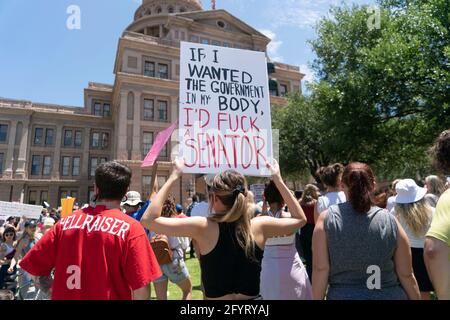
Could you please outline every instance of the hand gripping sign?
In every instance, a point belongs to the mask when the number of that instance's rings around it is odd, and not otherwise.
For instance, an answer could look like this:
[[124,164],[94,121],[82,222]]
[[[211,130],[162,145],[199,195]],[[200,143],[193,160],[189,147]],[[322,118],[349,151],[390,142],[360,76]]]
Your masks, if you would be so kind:
[[266,53],[191,43],[182,42],[180,64],[180,101],[179,128],[180,156],[185,159],[185,173],[216,173],[224,170],[233,169],[245,175],[256,176],[269,176],[270,173],[266,167],[266,161],[273,158],[271,120]]

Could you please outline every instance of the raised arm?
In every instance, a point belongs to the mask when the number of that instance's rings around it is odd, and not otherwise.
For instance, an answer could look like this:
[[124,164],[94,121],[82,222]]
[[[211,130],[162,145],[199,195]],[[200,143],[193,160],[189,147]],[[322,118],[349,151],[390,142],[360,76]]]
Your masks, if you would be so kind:
[[165,201],[168,197],[173,185],[174,185],[182,174],[182,172],[184,165],[184,161],[180,159],[175,159],[172,173],[167,181],[153,199],[150,205],[146,210],[141,220],[141,224],[146,228],[157,233],[164,234],[168,236],[178,236],[194,238],[194,239],[200,234],[207,224],[206,218],[198,217],[186,219],[178,219],[161,217],[161,212]]
[[20,259],[21,253],[25,245],[25,239],[20,239],[17,245],[15,254],[11,261],[10,268],[9,266],[8,272],[11,273],[13,272],[14,268],[17,264]]
[[278,163],[274,160],[273,164],[268,163],[267,166],[272,174],[272,178],[290,211],[291,218],[286,218],[280,219],[268,217],[260,217],[252,220],[252,226],[253,232],[257,234],[262,233],[263,241],[269,238],[278,236],[291,235],[306,224],[306,217],[298,201],[285,184],[282,179]]

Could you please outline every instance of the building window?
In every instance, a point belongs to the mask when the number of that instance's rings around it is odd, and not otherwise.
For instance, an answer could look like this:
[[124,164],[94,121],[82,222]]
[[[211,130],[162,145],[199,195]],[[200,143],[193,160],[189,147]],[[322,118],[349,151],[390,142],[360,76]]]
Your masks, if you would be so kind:
[[159,117],[159,121],[166,122],[168,121],[168,105],[166,101],[158,101],[159,105],[158,109]]
[[28,203],[32,205],[36,205],[37,201],[37,192],[35,191],[30,191],[29,194],[29,199]]
[[41,170],[41,156],[39,155],[34,155],[32,156],[32,160],[31,175],[32,175],[36,176],[40,174]]
[[70,168],[70,157],[62,157],[62,176],[69,176]]
[[278,85],[277,81],[273,80],[269,80],[269,91],[271,96],[279,96]]
[[193,35],[191,36],[190,37],[190,42],[197,43],[199,42],[199,37],[194,35]]
[[99,148],[100,146],[100,133],[93,133],[92,137],[91,146],[93,148]]
[[94,106],[94,115],[97,116],[102,116],[102,110],[101,103],[95,103]]
[[213,40],[212,43],[212,45],[217,46],[221,46],[221,42],[216,40]]
[[46,133],[45,142],[46,145],[53,145],[54,143],[54,130],[52,129],[46,129]]
[[184,41],[185,41],[186,37],[185,31],[184,33],[182,30],[181,35],[181,40]]
[[218,22],[217,20],[217,26],[219,26],[221,28],[225,28],[226,27],[226,23],[223,21],[219,20]]
[[148,197],[150,196],[152,192],[151,188],[151,184],[152,176],[143,176],[143,184],[142,182],[143,188],[142,193]]
[[144,75],[147,76],[151,77],[155,77],[155,63],[153,62],[145,61],[144,68]]
[[158,64],[159,72],[159,77],[162,79],[168,79],[169,77],[168,69],[168,65],[166,64]]
[[280,84],[280,95],[284,97],[285,96],[287,95],[288,91],[288,86],[284,84]]
[[101,148],[103,149],[107,149],[109,145],[109,133],[102,133]]
[[80,157],[73,157],[72,162],[72,176],[79,176],[80,172]]
[[162,8],[161,7],[157,7],[156,9],[156,13],[159,14],[163,13],[162,12]]
[[174,13],[174,9],[171,5],[168,9],[168,13],[170,14]]
[[186,12],[186,8],[182,7],[181,7],[179,11],[181,12],[179,13],[182,13]]
[[41,205],[44,201],[48,202],[48,191],[41,191],[40,196]]
[[51,157],[49,156],[44,156],[43,159],[43,175],[46,176],[50,175],[51,171]]
[[164,147],[161,152],[160,155],[161,158],[167,158],[168,156],[169,143],[171,142],[168,142]]
[[204,44],[208,45],[209,43],[209,39],[203,38],[201,38],[201,43]]
[[175,39],[179,39],[179,32],[180,31],[176,30],[174,32],[174,37]]
[[42,144],[43,140],[43,136],[44,130],[43,128],[36,128],[35,131],[34,143],[35,145],[39,145]]
[[88,196],[87,203],[91,202],[93,200],[94,196],[94,189],[93,187],[89,187],[88,190]]
[[153,132],[144,132],[143,135],[143,155],[144,157],[147,155],[151,148],[153,143]]
[[103,117],[107,117],[106,118],[111,116],[111,108],[110,104],[104,104],[103,107]]
[[90,176],[93,177],[95,176],[95,171],[98,165],[98,158],[91,158],[90,167]]
[[8,126],[9,125],[0,125],[0,143],[5,143],[7,138]]
[[72,130],[65,130],[64,133],[64,146],[71,146],[72,144]]
[[158,188],[160,189],[167,181],[167,177],[163,176],[158,176],[157,178]]
[[102,163],[104,163],[108,161],[106,157],[96,158],[98,157],[92,157],[90,161],[90,176],[93,177],[95,176],[95,171],[98,165]]
[[3,167],[4,157],[4,153],[0,153],[0,176],[3,172]]
[[75,137],[74,141],[75,147],[81,147],[82,145],[82,132],[78,130],[76,131],[75,132]]
[[153,121],[154,119],[154,100],[146,99],[144,99],[144,112],[143,116],[144,120],[148,120]]
[[60,193],[60,199],[65,199],[69,197],[70,193],[70,191],[65,190],[61,190]]
[[230,44],[227,42],[223,42],[223,47],[230,47]]

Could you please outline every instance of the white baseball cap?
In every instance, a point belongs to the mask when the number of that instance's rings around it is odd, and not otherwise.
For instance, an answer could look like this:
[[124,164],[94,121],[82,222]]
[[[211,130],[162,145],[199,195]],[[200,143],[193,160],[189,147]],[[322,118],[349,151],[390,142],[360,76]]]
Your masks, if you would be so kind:
[[126,201],[121,203],[121,206],[127,205],[132,206],[136,206],[143,202],[141,199],[141,196],[139,192],[133,191],[129,191],[126,195],[127,200]]
[[45,226],[49,226],[50,227],[54,225],[55,224],[55,220],[53,218],[47,217],[49,218],[45,218],[43,222],[44,227]]
[[403,204],[414,203],[424,198],[427,193],[427,189],[425,188],[419,187],[413,179],[405,179],[397,182],[396,189],[397,195],[394,200],[396,203]]

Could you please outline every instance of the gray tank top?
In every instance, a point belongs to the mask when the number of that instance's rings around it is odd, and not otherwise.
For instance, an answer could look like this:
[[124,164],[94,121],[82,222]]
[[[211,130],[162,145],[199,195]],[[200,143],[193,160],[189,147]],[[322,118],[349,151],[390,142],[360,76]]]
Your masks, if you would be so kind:
[[369,266],[379,266],[381,273],[381,289],[398,286],[399,282],[395,270],[393,258],[396,247],[398,229],[394,217],[385,210],[374,206],[365,214],[357,213],[349,202],[331,206],[325,219],[324,224],[327,239],[330,261],[329,285],[333,288],[367,288],[367,280],[374,273]]

